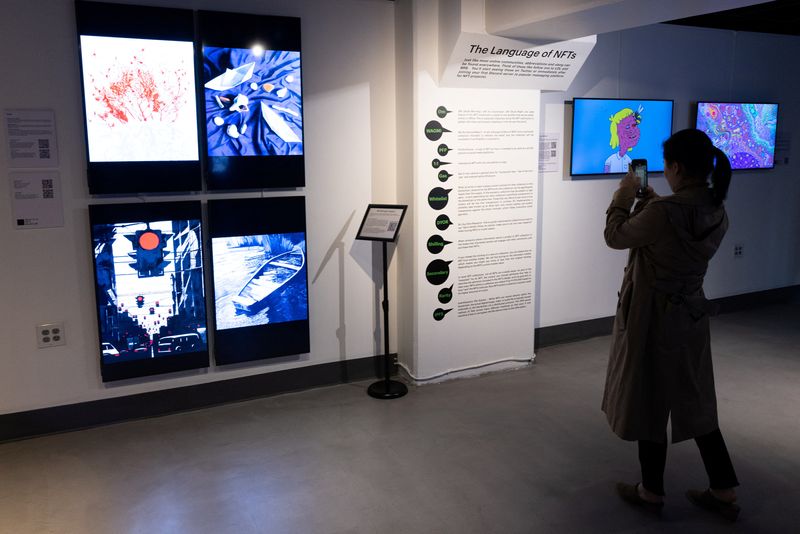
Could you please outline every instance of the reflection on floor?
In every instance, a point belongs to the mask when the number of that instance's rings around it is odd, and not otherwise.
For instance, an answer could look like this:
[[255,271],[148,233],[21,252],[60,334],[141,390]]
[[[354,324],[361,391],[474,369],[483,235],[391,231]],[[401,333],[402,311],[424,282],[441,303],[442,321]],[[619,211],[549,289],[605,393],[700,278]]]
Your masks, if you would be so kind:
[[609,337],[543,349],[530,369],[415,388],[403,399],[385,403],[366,396],[367,383],[344,385],[187,413],[0,445],[0,532],[19,534],[47,532],[84,533],[469,533],[798,532],[800,512],[800,305],[785,305],[726,315],[714,319],[712,334],[722,428],[743,486],[738,490],[743,511],[738,523],[731,526],[692,507],[682,495],[687,487],[705,487],[702,464],[692,441],[670,447],[666,476],[667,504],[661,521],[629,508],[611,492],[615,480],[638,481],[635,444],[620,441],[609,431],[599,409]]

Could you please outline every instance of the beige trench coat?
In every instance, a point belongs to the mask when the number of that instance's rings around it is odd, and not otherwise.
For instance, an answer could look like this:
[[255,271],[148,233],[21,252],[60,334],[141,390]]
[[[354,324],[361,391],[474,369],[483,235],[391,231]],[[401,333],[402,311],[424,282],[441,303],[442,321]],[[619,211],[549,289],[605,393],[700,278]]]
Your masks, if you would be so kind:
[[702,287],[709,260],[714,255],[728,227],[728,220],[723,206],[714,206],[709,188],[696,186],[682,189],[672,195],[639,202],[631,214],[630,209],[635,200],[624,191],[617,191],[607,213],[605,241],[613,249],[631,249],[623,278],[615,319],[602,408],[614,432],[625,440],[665,441],[667,422],[671,417],[672,441],[677,442],[712,432],[718,428],[717,412],[710,344],[708,317],[714,307],[705,298]]

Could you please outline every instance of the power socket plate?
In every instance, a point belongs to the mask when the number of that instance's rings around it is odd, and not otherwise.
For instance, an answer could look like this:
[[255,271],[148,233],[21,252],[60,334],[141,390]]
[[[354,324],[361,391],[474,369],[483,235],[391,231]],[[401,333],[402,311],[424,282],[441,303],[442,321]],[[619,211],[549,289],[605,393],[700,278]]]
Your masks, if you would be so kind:
[[44,348],[56,346],[65,345],[66,343],[64,325],[63,321],[56,323],[50,323],[38,325],[36,326],[37,346],[40,348]]

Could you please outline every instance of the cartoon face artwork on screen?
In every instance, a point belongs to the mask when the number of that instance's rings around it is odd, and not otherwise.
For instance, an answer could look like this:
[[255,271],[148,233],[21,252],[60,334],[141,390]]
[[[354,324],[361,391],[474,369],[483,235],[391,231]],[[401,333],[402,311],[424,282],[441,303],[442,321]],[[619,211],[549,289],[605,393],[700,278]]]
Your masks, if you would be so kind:
[[643,107],[639,106],[637,112],[627,107],[623,108],[610,117],[610,139],[609,144],[613,152],[605,161],[603,171],[605,173],[626,173],[632,160],[629,154],[640,140],[641,132],[639,125],[641,123]]
[[303,154],[303,134],[300,53],[296,51],[265,50],[259,45],[249,49],[209,47],[203,47],[204,65],[204,86],[208,156],[282,156]]
[[[92,206],[92,242],[94,255],[101,355],[104,378],[123,378],[181,369],[181,359],[193,353],[203,353],[207,361],[206,309],[204,297],[200,208],[197,202],[198,219],[164,219],[148,217],[138,220],[127,215],[135,214],[136,204]],[[125,215],[118,218],[121,222],[113,222],[115,208]],[[162,360],[179,360],[161,366],[166,370],[158,370]],[[115,370],[117,366],[127,369],[119,377]],[[137,362],[143,364],[141,369],[135,369]]]
[[216,325],[219,330],[303,320],[308,319],[308,306],[305,243],[305,233],[288,233],[212,238],[212,253],[214,264],[214,283],[216,318]]
[[672,101],[649,100],[589,99],[576,98],[574,102],[571,165],[571,174],[576,176],[626,173],[632,160],[639,158],[647,159],[650,171],[663,171],[662,143],[671,135],[672,119]]
[[721,103],[699,102],[697,112],[696,127],[708,135],[714,145],[722,150],[729,157],[732,169],[774,168],[774,160],[777,120],[778,105],[767,103]]
[[189,42],[83,35],[80,37],[89,157],[90,162],[170,161],[198,161],[196,98],[194,88],[194,67],[193,44]]

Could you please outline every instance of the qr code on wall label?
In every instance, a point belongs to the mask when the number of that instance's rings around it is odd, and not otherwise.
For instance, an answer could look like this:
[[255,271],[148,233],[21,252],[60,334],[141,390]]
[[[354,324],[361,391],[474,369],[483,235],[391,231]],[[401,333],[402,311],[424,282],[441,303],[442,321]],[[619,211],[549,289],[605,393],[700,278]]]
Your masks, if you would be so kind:
[[42,199],[54,199],[54,181],[51,179],[41,179],[42,187]]

